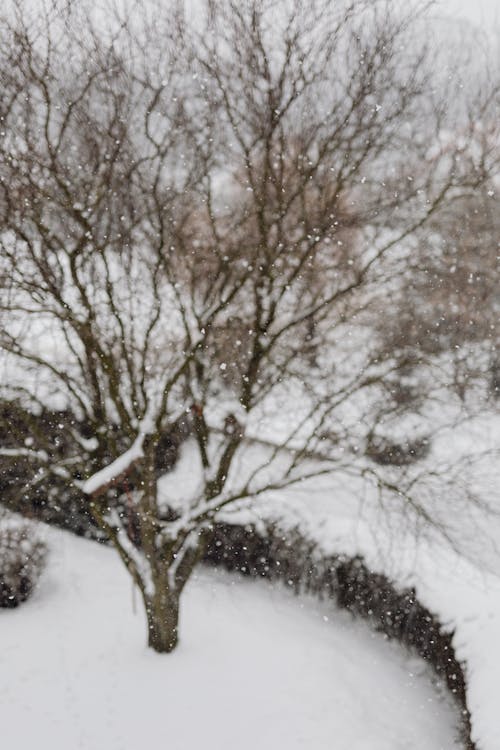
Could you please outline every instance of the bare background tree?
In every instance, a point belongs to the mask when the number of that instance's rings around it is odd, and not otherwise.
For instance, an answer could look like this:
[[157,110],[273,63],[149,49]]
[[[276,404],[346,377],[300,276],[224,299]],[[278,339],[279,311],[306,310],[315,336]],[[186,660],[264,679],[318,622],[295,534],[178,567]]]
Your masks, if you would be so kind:
[[[165,653],[176,646],[179,598],[220,514],[264,494],[345,467],[433,521],[406,484],[356,457],[364,440],[374,452],[374,414],[387,399],[388,386],[410,361],[397,355],[378,325],[390,299],[397,299],[416,251],[431,241],[471,192],[486,183],[494,167],[494,155],[471,143],[476,129],[465,100],[456,121],[447,120],[447,100],[463,90],[449,82],[447,94],[433,81],[433,50],[425,41],[425,8],[401,11],[394,2],[239,2],[206,0],[195,22],[187,22],[183,3],[108,9],[104,20],[83,2],[63,2],[44,12],[12,7],[2,18],[0,188],[3,397],[1,419],[10,426],[1,450],[5,492],[51,504],[84,494],[94,520],[111,540],[143,596],[151,648]],[[177,458],[174,434],[183,439],[174,494],[157,479]],[[483,116],[494,103],[493,89],[483,92]],[[459,130],[460,140],[445,136]]]

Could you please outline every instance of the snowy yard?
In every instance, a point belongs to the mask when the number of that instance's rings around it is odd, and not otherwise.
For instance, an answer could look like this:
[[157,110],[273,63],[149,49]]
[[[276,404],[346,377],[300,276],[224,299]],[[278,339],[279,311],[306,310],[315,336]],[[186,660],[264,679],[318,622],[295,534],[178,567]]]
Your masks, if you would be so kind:
[[293,750],[297,748],[351,750],[449,750],[455,746],[457,716],[447,697],[431,683],[432,676],[425,666],[345,614],[311,599],[297,599],[282,589],[202,568],[187,587],[183,604],[180,647],[173,655],[159,656],[141,646],[145,631],[141,609],[134,615],[130,582],[113,551],[63,533],[47,530],[52,559],[35,596],[18,610],[0,612],[0,722],[3,746],[17,750],[89,750],[126,750],[163,745],[171,750],[224,750],[237,747],[241,750]]
[[[500,606],[500,67],[500,35],[493,33],[493,0],[384,0],[196,0],[145,0],[5,0],[0,5],[1,130],[0,135],[0,517],[7,511],[3,560],[0,527],[0,608],[30,596],[46,550],[11,513],[44,522],[50,561],[31,597],[18,609],[0,609],[0,738],[6,750],[332,750],[499,750]],[[300,583],[307,592],[322,592],[372,624],[373,629],[328,602],[291,594]],[[197,565],[202,558],[270,580],[249,580]],[[107,538],[114,550],[55,528]],[[234,545],[216,538],[221,529],[241,533]],[[387,638],[411,645],[427,664]],[[252,534],[257,552],[248,563]]]

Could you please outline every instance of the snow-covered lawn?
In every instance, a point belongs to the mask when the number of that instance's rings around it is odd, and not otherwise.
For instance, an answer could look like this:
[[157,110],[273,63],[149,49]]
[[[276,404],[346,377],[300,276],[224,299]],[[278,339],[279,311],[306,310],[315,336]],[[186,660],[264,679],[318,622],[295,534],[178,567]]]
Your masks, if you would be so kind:
[[[386,574],[398,588],[415,587],[419,601],[433,612],[446,629],[454,632],[453,645],[458,660],[464,664],[467,683],[467,702],[471,715],[472,739],[480,750],[498,750],[500,746],[499,692],[500,656],[500,557],[495,539],[500,539],[498,515],[482,521],[482,526],[474,516],[458,516],[458,521],[462,523],[465,555],[457,554],[441,540],[424,537],[420,539],[414,537],[411,528],[406,528],[397,514],[380,514],[380,508],[365,498],[352,482],[346,487],[340,478],[336,483],[330,479],[318,480],[314,488],[289,490],[285,499],[276,497],[267,505],[262,504],[261,515],[277,521],[286,535],[288,529],[300,528],[303,535],[315,542],[319,556],[332,554],[361,555],[370,569]],[[233,513],[233,520],[242,523],[251,522],[257,512],[255,507],[252,512]],[[452,515],[453,495],[447,500]]]
[[171,750],[294,750],[300,748],[313,750],[448,750],[455,746],[457,716],[447,697],[432,685],[430,674],[422,664],[331,605],[310,599],[297,599],[282,588],[202,569],[186,590],[183,603],[180,646],[173,655],[158,656],[144,647],[145,627],[139,605],[134,615],[131,584],[113,551],[55,530],[46,530],[52,559],[35,596],[18,610],[0,611],[0,732],[3,747],[18,750],[132,750],[162,746]]

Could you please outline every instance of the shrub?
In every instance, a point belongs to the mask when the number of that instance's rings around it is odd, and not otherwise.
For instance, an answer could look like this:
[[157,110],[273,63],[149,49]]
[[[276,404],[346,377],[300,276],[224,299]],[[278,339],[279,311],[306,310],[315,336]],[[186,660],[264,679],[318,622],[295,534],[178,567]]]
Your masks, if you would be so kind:
[[7,608],[14,608],[29,597],[33,590],[45,565],[47,551],[45,543],[36,535],[31,524],[27,522],[19,522],[13,519],[0,521],[0,607]]
[[416,439],[412,441],[405,441],[398,443],[384,437],[376,436],[371,439],[366,449],[366,455],[375,462],[381,465],[406,466],[423,459],[428,455],[430,448],[430,442],[427,437]]

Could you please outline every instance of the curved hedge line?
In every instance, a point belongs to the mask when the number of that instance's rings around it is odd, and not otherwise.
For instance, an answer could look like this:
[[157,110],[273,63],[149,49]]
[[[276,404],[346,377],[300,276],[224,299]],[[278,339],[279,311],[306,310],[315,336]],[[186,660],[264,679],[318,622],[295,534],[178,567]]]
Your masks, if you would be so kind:
[[386,576],[371,571],[361,557],[352,558],[341,555],[319,556],[314,541],[307,539],[297,530],[284,534],[275,524],[260,532],[254,525],[217,524],[205,556],[205,561],[248,576],[266,578],[283,582],[297,593],[305,592],[335,601],[338,606],[369,621],[374,628],[413,650],[432,666],[439,677],[443,679],[460,706],[462,737],[466,750],[478,750],[471,737],[470,713],[467,706],[465,667],[457,660],[452,644],[453,632],[446,631],[434,615],[418,602],[414,588],[397,590]]

